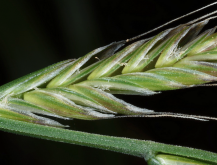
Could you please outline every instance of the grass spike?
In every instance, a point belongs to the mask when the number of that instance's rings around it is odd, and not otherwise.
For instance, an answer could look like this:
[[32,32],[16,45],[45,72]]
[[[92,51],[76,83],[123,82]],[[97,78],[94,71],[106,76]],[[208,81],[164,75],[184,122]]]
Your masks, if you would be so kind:
[[[216,42],[217,38],[216,27],[213,28],[199,34],[202,28],[207,24],[209,20],[216,18],[217,16],[210,16],[217,13],[217,11],[212,12],[187,23],[167,30],[153,37],[131,43],[130,42],[167,25],[172,22],[216,4],[216,2],[169,22],[148,32],[125,41],[115,42],[103,47],[99,48],[76,60],[68,60],[52,65],[11,82],[0,87],[0,113],[1,129],[26,135],[48,139],[97,147],[142,157],[150,164],[172,164],[176,163],[183,164],[217,164],[217,155],[213,153],[182,147],[171,146],[138,140],[101,136],[62,129],[63,125],[53,120],[38,115],[43,115],[68,119],[72,118],[88,120],[108,119],[130,117],[175,117],[192,119],[204,121],[213,120],[217,119],[214,117],[200,116],[166,112],[157,112],[144,108],[137,107],[117,98],[112,94],[123,94],[146,95],[158,94],[162,91],[179,89],[207,85],[206,83],[217,82],[216,52],[217,48]],[[131,44],[120,50],[118,49],[129,42]],[[100,62],[93,58],[100,56]],[[102,139],[107,141],[102,144]]]
[[[29,112],[38,114],[47,115],[63,118],[74,118],[90,120],[99,119],[113,118],[117,115],[143,115],[147,117],[152,113],[163,116],[160,112],[156,112],[131,105],[119,99],[111,94],[144,95],[149,95],[158,94],[162,91],[179,89],[192,87],[206,83],[217,81],[216,73],[217,71],[215,62],[217,58],[217,54],[215,49],[217,49],[216,40],[217,33],[214,33],[215,27],[199,34],[200,30],[209,22],[206,20],[188,26],[183,25],[167,30],[151,38],[135,42],[127,46],[121,50],[117,51],[126,41],[115,42],[95,50],[82,57],[77,60],[69,60],[58,63],[7,84],[0,87],[2,100],[5,101],[18,98],[21,105],[15,104],[10,105],[16,108],[26,109],[27,112],[30,107]],[[94,57],[100,56],[101,60],[97,62]],[[189,114],[181,117],[191,118]],[[81,71],[76,71],[81,68]],[[174,114],[169,116],[175,116]]]

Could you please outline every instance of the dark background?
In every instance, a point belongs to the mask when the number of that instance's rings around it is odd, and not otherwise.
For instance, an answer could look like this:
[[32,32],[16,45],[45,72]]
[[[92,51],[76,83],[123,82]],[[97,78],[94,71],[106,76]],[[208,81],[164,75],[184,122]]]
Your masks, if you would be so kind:
[[[215,1],[209,0],[204,1],[190,0],[178,0],[174,1],[170,0],[163,1],[157,0],[96,0],[92,1],[86,0],[55,0],[51,1],[45,0],[9,0],[0,2],[0,84],[6,83],[19,77],[59,61],[71,58],[76,58],[84,55],[94,49],[112,42],[130,38],[147,31],[175,18]],[[71,125],[70,129],[106,135],[126,137],[147,140],[151,140],[164,143],[192,147],[217,152],[217,135],[216,131],[217,121],[204,122],[191,120],[170,118],[130,118],[128,119],[121,119],[94,121],[89,121],[73,120],[69,122],[61,121],[60,122]],[[62,165],[75,164],[84,165],[91,164],[118,165],[145,164],[143,159],[108,151],[32,138],[3,132],[0,132],[1,147],[0,154],[0,164],[7,165],[13,164],[34,165]],[[129,102],[138,106],[161,112],[176,112],[189,114],[213,116],[217,117],[216,106],[216,96],[217,88],[213,87],[202,87],[189,89],[163,92],[164,93],[154,96],[147,97],[135,96],[117,96]],[[172,24],[164,29],[189,21],[211,11],[215,10],[217,5],[204,11]],[[215,20],[210,23],[210,27],[217,25]],[[153,35],[157,34],[157,32],[150,34]]]

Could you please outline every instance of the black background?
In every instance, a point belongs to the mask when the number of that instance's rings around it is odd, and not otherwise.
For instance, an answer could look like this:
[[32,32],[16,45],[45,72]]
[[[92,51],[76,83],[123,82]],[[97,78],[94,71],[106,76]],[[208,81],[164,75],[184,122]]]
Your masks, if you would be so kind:
[[[94,49],[112,42],[127,39],[152,29],[170,20],[213,2],[209,0],[199,2],[195,0],[178,0],[174,1],[168,0],[164,1],[156,0],[108,0],[104,1],[96,0],[92,1],[84,0],[55,0],[51,1],[45,0],[9,0],[0,2],[0,81],[1,85],[21,76],[59,61],[71,58],[76,58],[84,55]],[[151,140],[164,143],[192,147],[217,152],[216,131],[217,121],[204,122],[191,120],[171,118],[130,118],[128,119],[121,119],[94,121],[83,121],[79,120],[65,121],[59,121],[70,126],[70,129],[106,135],[125,137],[147,140]],[[7,165],[13,164],[34,165],[54,165],[77,164],[81,165],[92,164],[98,165],[145,164],[143,159],[108,151],[38,139],[13,134],[4,132],[0,132],[1,149],[0,150],[0,164]],[[216,87],[198,87],[196,88],[173,91],[168,91],[158,95],[148,97],[134,96],[117,96],[135,105],[161,112],[176,112],[189,114],[213,116],[217,117],[216,106]],[[217,5],[204,11],[172,24],[164,28],[165,29],[191,20],[211,11],[215,10]],[[215,19],[207,27],[211,27],[217,25]],[[158,31],[150,35],[156,35]]]

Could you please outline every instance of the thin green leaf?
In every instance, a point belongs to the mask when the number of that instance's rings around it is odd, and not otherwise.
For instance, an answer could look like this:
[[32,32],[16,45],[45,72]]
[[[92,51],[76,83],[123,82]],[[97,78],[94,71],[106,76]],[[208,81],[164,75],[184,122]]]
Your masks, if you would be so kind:
[[100,135],[82,132],[69,130],[50,127],[29,123],[8,119],[0,117],[0,129],[4,131],[11,132],[23,135],[28,135],[28,136],[41,138],[49,140],[74,144],[92,147],[107,150],[118,152],[139,157],[144,158],[149,164],[156,163],[161,163],[155,158],[160,154],[162,154],[186,157],[190,159],[198,159],[198,161],[206,162],[215,165],[217,164],[217,154],[211,152],[185,147],[169,145],[150,141],[141,140],[125,138]]

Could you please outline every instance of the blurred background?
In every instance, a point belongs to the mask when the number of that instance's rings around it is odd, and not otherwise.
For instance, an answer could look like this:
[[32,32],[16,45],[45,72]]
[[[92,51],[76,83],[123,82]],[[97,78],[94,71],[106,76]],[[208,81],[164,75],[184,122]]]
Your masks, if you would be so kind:
[[[145,32],[175,18],[215,1],[212,0],[201,1],[193,0],[167,0],[163,1],[159,0],[108,0],[104,1],[96,0],[9,0],[0,2],[0,84],[4,84],[17,78],[62,60],[73,58],[77,58],[84,55],[94,49],[108,44],[112,42],[130,38]],[[71,126],[70,129],[75,130],[106,135],[133,138],[147,140],[151,140],[164,143],[192,147],[217,152],[217,135],[216,131],[217,121],[203,122],[183,119],[165,118],[130,118],[128,119],[121,119],[94,121],[83,121],[79,120],[65,121],[60,122]],[[0,164],[5,165],[17,164],[28,165],[51,165],[62,165],[75,164],[84,165],[91,164],[118,165],[145,164],[143,159],[108,151],[32,138],[3,132],[0,132],[1,147],[0,154]],[[135,105],[161,112],[174,112],[198,115],[217,116],[216,107],[216,87],[201,87],[189,89],[163,92],[164,93],[154,96],[147,97],[135,96],[117,96]],[[174,23],[164,28],[165,29],[191,20],[204,14],[217,9],[217,5],[210,8]],[[213,27],[217,24],[215,19],[207,27]],[[151,34],[150,36],[157,34],[161,30]]]

